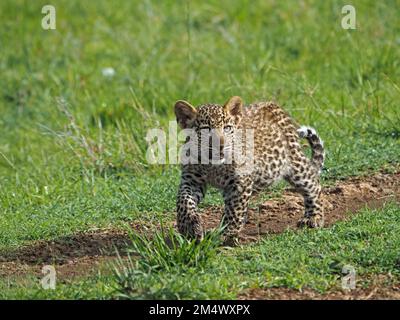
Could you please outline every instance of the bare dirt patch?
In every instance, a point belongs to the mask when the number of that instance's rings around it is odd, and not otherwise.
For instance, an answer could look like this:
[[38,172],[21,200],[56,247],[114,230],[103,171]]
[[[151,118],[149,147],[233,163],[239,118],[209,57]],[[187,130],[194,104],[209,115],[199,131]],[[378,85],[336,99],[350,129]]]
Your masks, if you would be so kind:
[[[43,264],[54,264],[58,266],[58,270],[67,277],[82,274],[86,274],[92,270],[96,270],[102,262],[115,258],[117,249],[123,255],[130,238],[123,230],[107,229],[71,235],[59,238],[52,241],[38,241],[33,244],[12,251],[0,252],[0,276],[24,274],[33,272],[38,275]],[[400,172],[395,173],[378,173],[371,176],[352,178],[338,182],[333,186],[323,188],[323,197],[326,219],[326,226],[330,226],[337,221],[346,219],[364,207],[377,208],[383,206],[387,201],[400,201]],[[256,241],[263,235],[282,233],[285,229],[297,229],[296,223],[303,213],[303,200],[298,194],[287,189],[280,198],[267,201],[255,208],[249,209],[249,218],[241,236],[242,244]],[[206,228],[213,228],[219,224],[223,209],[219,207],[209,207],[202,210],[203,222]],[[159,227],[135,223],[131,228],[137,233],[150,232]]]
[[[71,280],[79,276],[94,274],[100,270],[104,271],[110,266],[106,263],[113,261],[116,257],[104,256],[84,256],[86,257],[72,258],[57,266],[56,270],[57,272],[57,279],[61,281],[66,280]],[[12,261],[10,262],[5,262],[0,264],[0,277],[7,278],[11,281],[13,279],[19,279],[21,276],[28,275],[39,279],[43,277],[42,267],[48,263],[30,264]]]

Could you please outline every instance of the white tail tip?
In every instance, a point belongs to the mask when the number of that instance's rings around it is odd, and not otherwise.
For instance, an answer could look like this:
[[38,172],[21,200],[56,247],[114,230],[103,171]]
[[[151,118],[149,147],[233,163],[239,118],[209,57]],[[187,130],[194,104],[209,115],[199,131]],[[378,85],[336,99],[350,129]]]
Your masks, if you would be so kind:
[[306,126],[301,126],[297,131],[299,135],[301,138],[305,138],[310,136],[312,135],[316,135],[316,132],[314,128]]

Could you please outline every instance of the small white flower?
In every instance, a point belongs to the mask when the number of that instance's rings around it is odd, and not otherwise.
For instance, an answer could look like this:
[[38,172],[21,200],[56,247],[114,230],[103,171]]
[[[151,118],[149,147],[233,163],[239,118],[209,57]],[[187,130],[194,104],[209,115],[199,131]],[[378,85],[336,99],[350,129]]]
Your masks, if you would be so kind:
[[108,68],[103,68],[102,71],[102,75],[105,77],[110,78],[114,76],[115,75],[115,71],[114,68],[110,67],[106,67]]

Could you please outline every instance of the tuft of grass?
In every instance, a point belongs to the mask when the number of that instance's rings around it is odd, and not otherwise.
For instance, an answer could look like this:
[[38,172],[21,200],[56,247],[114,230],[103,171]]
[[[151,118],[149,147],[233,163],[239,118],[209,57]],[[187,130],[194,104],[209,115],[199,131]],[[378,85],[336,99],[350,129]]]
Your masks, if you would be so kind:
[[[129,254],[127,259],[118,258],[117,263],[114,269],[117,296],[121,298],[179,298],[176,289],[183,285],[181,275],[189,273],[193,270],[203,270],[210,260],[214,258],[220,243],[222,229],[217,229],[207,233],[202,240],[198,241],[194,239],[190,240],[176,232],[173,228],[163,229],[150,236],[130,233],[131,244],[128,250]],[[165,279],[165,274],[171,275]]]
[[162,270],[169,271],[173,269],[196,267],[203,267],[216,253],[216,251],[220,244],[222,229],[216,229],[206,233],[204,237],[200,242],[195,239],[188,239],[180,234],[172,228],[165,229],[161,227],[161,231],[151,235],[141,234],[136,234],[131,231],[129,234],[131,242],[129,252],[139,257],[138,262],[142,270]]

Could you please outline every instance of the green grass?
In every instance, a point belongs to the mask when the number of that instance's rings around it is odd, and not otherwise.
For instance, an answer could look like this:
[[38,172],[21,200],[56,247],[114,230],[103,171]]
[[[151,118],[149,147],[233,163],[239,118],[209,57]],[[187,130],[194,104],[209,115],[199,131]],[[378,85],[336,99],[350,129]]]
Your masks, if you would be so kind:
[[[341,3],[334,1],[306,1],[301,3],[261,1],[246,5],[247,1],[215,1],[204,3],[189,1],[151,1],[83,2],[54,0],[57,13],[57,30],[51,31],[41,30],[41,3],[29,1],[1,1],[0,18],[4,26],[0,31],[0,41],[5,44],[0,52],[2,81],[0,89],[0,208],[0,248],[12,248],[33,240],[48,239],[82,230],[132,220],[173,219],[179,169],[175,166],[155,166],[147,164],[145,134],[147,129],[156,127],[167,128],[167,123],[174,118],[172,107],[176,99],[186,99],[195,104],[212,101],[223,103],[230,95],[241,95],[247,103],[258,100],[275,99],[287,109],[298,122],[315,126],[325,141],[328,154],[324,176],[325,181],[391,167],[400,157],[399,129],[400,69],[398,2],[357,1],[353,3],[357,11],[357,30],[344,30],[340,27]],[[105,67],[113,67],[117,73],[112,79],[103,77],[101,71]],[[214,190],[204,204],[222,203]]]
[[[152,240],[136,236],[132,238],[132,250],[136,255],[128,260],[118,260],[114,265],[115,273],[101,274],[73,282],[64,282],[58,285],[54,291],[41,289],[37,280],[31,279],[26,286],[17,285],[7,290],[0,290],[0,297],[37,298],[54,298],[69,299],[73,298],[166,299],[233,299],[245,290],[252,288],[261,288],[284,287],[297,290],[310,288],[323,293],[330,289],[340,287],[343,266],[348,265],[355,267],[357,284],[368,287],[371,276],[391,273],[393,279],[400,281],[400,207],[395,204],[390,204],[381,210],[364,210],[347,222],[341,222],[328,229],[295,231],[287,231],[280,235],[267,237],[257,244],[230,249],[218,248],[218,238],[211,234],[195,248],[192,242],[183,239],[171,231],[165,234],[158,234]],[[167,235],[179,244],[179,246],[167,245],[163,239]],[[0,288],[7,285],[4,279],[0,284]]]
[[[0,2],[0,75],[0,250],[11,250],[36,240],[50,239],[99,227],[123,225],[126,221],[149,222],[170,221],[174,219],[176,189],[179,179],[179,167],[170,165],[149,165],[146,160],[146,131],[151,128],[168,128],[168,122],[173,119],[173,103],[180,98],[196,104],[212,101],[222,103],[233,95],[240,95],[246,103],[275,99],[300,123],[315,126],[325,142],[327,157],[323,180],[327,184],[344,177],[368,173],[381,169],[392,170],[400,157],[400,115],[398,105],[400,98],[400,25],[398,17],[399,1],[353,1],[357,14],[357,30],[341,29],[341,9],[344,4],[339,1],[206,1],[87,1],[53,0],[57,13],[57,29],[49,32],[41,28],[41,8],[44,3],[24,0],[6,0]],[[211,190],[203,205],[221,204],[221,198],[215,190]],[[101,70],[112,66],[117,73],[111,78],[104,77]],[[223,284],[215,283],[215,295],[219,287],[224,288]]]

